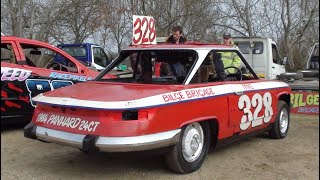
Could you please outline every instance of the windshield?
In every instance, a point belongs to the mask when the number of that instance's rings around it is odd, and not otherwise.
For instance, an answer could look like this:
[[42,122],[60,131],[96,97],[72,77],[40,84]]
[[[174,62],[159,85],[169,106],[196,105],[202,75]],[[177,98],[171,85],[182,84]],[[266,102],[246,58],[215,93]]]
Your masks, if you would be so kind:
[[[132,51],[122,51],[118,58],[109,65],[95,80],[102,81],[108,81],[127,82],[149,84],[183,84],[191,69],[195,62],[197,57],[197,53],[192,50],[178,50],[148,50],[140,51],[142,50]],[[106,79],[104,78],[106,74],[112,75],[115,77],[111,79]]]
[[74,47],[62,47],[61,49],[70,55],[74,57],[86,57],[86,49],[83,47],[78,46]]

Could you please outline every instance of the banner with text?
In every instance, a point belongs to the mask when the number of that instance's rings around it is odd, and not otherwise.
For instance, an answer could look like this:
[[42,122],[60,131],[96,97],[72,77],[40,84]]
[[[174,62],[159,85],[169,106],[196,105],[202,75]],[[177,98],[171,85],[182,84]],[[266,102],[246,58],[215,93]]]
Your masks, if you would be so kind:
[[291,113],[300,114],[318,115],[319,113],[319,93],[317,92],[295,92],[293,91],[291,95]]

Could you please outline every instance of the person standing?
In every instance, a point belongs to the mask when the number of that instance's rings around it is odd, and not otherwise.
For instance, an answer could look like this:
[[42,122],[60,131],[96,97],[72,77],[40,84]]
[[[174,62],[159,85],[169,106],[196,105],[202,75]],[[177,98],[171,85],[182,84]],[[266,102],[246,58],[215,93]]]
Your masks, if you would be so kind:
[[[165,72],[172,72],[175,77],[176,75],[176,77],[179,82],[184,80],[186,73],[185,65],[179,60],[177,60],[177,61],[171,64],[163,63],[161,64],[160,71]],[[166,41],[167,44],[184,44],[187,40],[187,39],[183,37],[183,31],[182,27],[178,25],[179,26],[174,26],[172,29],[172,35],[169,36]],[[168,74],[170,73],[166,73]]]
[[183,44],[188,40],[184,37],[183,36],[183,30],[181,26],[174,26],[172,29],[172,35],[170,36],[169,37],[166,41],[166,43],[171,44]]
[[[238,53],[232,52],[221,52],[221,59],[223,63],[225,69],[226,68],[231,66],[239,68],[241,63],[241,59],[240,58],[237,54]],[[223,35],[223,40],[222,44],[226,45],[235,46],[232,39],[231,34],[227,32],[226,31]],[[226,72],[233,73],[237,72],[235,68],[230,68],[226,70]]]

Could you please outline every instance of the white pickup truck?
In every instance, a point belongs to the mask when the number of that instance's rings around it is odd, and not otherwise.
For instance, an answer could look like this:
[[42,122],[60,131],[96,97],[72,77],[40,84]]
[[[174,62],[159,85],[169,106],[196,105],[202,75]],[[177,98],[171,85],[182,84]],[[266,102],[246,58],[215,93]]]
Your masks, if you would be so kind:
[[282,59],[278,51],[277,45],[273,40],[269,38],[257,37],[235,37],[234,40],[235,45],[237,45],[241,52],[244,56],[250,65],[258,75],[259,77],[269,79],[278,79],[281,74],[286,72],[284,65],[288,62],[286,57]]

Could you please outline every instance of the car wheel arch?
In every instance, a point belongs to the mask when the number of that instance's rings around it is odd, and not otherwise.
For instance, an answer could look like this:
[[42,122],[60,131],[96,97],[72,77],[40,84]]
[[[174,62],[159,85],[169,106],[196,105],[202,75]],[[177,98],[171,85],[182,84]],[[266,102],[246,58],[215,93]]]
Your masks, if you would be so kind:
[[215,116],[208,116],[206,117],[196,118],[185,122],[180,125],[180,128],[184,128],[183,127],[193,123],[196,122],[200,123],[201,122],[208,121],[210,129],[211,142],[211,146],[215,147],[215,146],[217,142],[219,130],[219,121],[217,117]]
[[278,101],[282,100],[283,101],[287,103],[290,108],[290,94],[286,93],[281,93],[283,94],[279,94],[277,98]]

